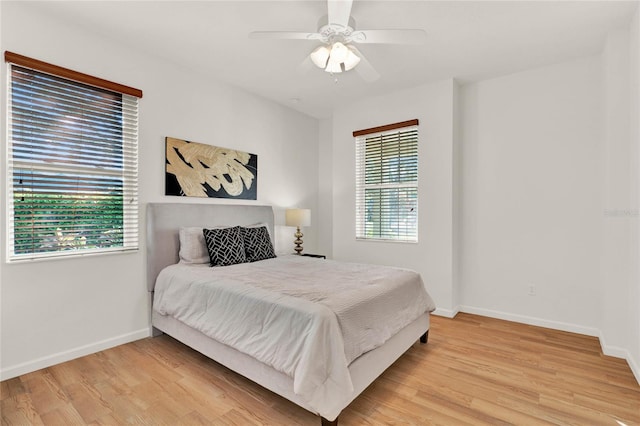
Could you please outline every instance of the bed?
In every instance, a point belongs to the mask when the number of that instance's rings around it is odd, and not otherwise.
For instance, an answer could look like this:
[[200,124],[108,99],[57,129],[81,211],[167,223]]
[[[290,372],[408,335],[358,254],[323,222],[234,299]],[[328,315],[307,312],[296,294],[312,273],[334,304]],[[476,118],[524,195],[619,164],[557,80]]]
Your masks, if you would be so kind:
[[[292,255],[217,267],[185,262],[180,242],[187,230],[236,227],[265,227],[267,237],[273,244],[274,226],[273,210],[270,206],[170,203],[150,203],[147,207],[147,283],[154,300],[151,319],[155,334],[163,332],[223,365],[319,416],[323,425],[337,425],[339,413],[417,340],[426,343],[429,329],[429,312],[435,308],[418,275],[411,271],[344,263]],[[371,282],[364,291],[345,277],[370,277]],[[346,296],[363,292],[367,302],[353,302]],[[290,333],[277,333],[284,329],[297,329],[302,337],[295,337]],[[396,296],[385,295],[386,288],[395,288]],[[385,278],[387,273],[394,274],[393,284]],[[328,281],[333,287],[329,290],[323,289]],[[240,329],[238,320],[248,324]],[[265,317],[256,318],[263,310]]]

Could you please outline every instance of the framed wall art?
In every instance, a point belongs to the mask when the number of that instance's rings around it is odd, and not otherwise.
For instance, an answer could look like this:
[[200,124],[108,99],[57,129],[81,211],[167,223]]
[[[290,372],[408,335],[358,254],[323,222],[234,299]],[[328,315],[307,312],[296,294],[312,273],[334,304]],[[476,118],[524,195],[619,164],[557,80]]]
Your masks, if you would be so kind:
[[165,195],[201,197],[230,198],[252,200],[257,200],[257,155],[241,151],[168,137],[165,137],[166,151],[165,174]]

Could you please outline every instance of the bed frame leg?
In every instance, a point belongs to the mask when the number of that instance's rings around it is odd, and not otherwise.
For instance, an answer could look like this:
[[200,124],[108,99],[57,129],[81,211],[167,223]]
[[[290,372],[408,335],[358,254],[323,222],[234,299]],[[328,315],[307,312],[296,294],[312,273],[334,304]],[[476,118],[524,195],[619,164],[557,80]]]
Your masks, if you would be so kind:
[[321,417],[321,426],[338,426],[338,419],[337,417],[334,421],[330,421],[326,419],[323,417]]
[[420,337],[420,341],[422,344],[426,344],[428,340],[429,331],[428,330]]

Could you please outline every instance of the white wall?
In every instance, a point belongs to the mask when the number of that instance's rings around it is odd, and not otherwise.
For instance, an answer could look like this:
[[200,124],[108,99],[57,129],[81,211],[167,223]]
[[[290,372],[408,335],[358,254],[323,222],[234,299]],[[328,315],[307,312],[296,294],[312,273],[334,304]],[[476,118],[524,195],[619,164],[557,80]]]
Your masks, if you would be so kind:
[[453,130],[452,153],[452,248],[453,255],[452,266],[452,301],[453,313],[458,313],[462,296],[462,269],[461,260],[464,253],[464,248],[462,238],[462,220],[463,216],[462,205],[463,184],[462,179],[462,130],[461,92],[459,83],[454,80],[453,89]]
[[[626,358],[640,381],[640,274],[639,193],[640,189],[639,72],[638,10],[631,27],[609,33],[602,54],[466,85],[461,92],[462,153],[461,158],[461,247],[460,260],[461,310],[506,319],[598,336],[605,354]],[[535,287],[535,296],[527,295],[530,285]]]
[[[464,253],[462,260],[462,310],[591,334],[596,334],[600,303],[599,263],[601,204],[601,163],[602,107],[600,57],[590,57],[532,70],[467,85],[462,90],[463,141],[462,152],[462,242]],[[528,296],[529,286],[535,286],[535,296]]]
[[601,339],[606,354],[627,358],[636,376],[640,382],[640,214],[640,161],[640,87],[640,42],[638,29],[640,12],[637,8],[630,27],[613,32],[608,35],[602,56],[604,77],[603,84],[604,94],[605,148],[603,153],[604,165],[604,198],[602,227],[603,231],[602,274],[603,295],[602,304]]
[[[407,267],[419,271],[438,307],[438,313],[451,316],[457,303],[453,299],[452,191],[453,110],[454,80],[446,80],[406,90],[397,91],[384,96],[370,97],[342,107],[333,113],[333,254],[335,259]],[[360,241],[355,240],[355,146],[352,131],[419,118],[419,242],[415,244]]]
[[318,161],[319,173],[318,177],[319,181],[319,199],[318,208],[312,224],[322,231],[317,235],[318,241],[318,253],[324,254],[331,258],[333,255],[333,249],[332,234],[329,230],[333,229],[333,200],[332,196],[333,184],[332,149],[332,139],[333,123],[331,119],[322,119],[319,124],[319,140]]
[[[283,209],[290,206],[308,207],[317,212],[318,182],[318,121],[311,118],[201,75],[95,36],[66,22],[58,22],[39,14],[31,6],[15,2],[0,2],[1,48],[138,88],[145,92],[140,104],[140,168],[139,172],[141,249],[136,253],[14,264],[2,263],[0,267],[1,335],[0,374],[3,379],[149,335],[150,302],[145,283],[144,228],[145,206],[149,201],[188,202],[224,202],[201,199],[187,199],[164,196],[164,136],[172,136],[204,143],[235,148],[257,154],[259,163],[258,199],[254,204],[274,204],[277,224],[284,224]],[[279,250],[291,251],[293,228],[279,227],[277,234]],[[305,229],[305,249],[316,250],[317,228]],[[6,256],[4,244],[7,226],[2,223],[2,260]],[[2,210],[6,207],[5,179],[2,175]],[[6,103],[6,87],[2,85],[2,104]],[[6,141],[3,133],[1,150],[6,153]],[[2,67],[2,79],[6,82],[6,67]],[[6,128],[6,120],[2,113],[2,129]]]
[[608,35],[603,54],[604,128],[604,145],[602,154],[604,162],[603,236],[602,271],[603,292],[602,297],[602,319],[601,323],[603,339],[608,347],[615,347],[619,352],[628,337],[628,327],[619,326],[631,317],[627,301],[631,298],[631,267],[632,223],[634,219],[631,213],[631,183],[630,105],[629,86],[630,82],[629,33],[623,29]]
[[633,243],[631,258],[635,267],[631,276],[631,296],[627,302],[631,316],[629,324],[631,334],[628,344],[630,355],[628,359],[636,378],[640,383],[640,308],[640,259],[640,7],[638,5],[630,27],[630,70],[631,118],[631,141],[633,149],[631,154],[632,168],[632,191],[631,202],[632,210],[635,214],[635,220],[633,226]]

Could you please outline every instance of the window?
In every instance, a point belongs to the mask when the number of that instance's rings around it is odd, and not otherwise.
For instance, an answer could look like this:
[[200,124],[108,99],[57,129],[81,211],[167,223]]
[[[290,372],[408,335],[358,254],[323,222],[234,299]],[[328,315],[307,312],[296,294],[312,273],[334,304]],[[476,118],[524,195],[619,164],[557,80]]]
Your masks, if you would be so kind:
[[5,60],[10,63],[8,160],[8,261],[138,249],[137,146],[137,113],[140,91],[5,51]]
[[418,192],[418,119],[354,132],[356,140],[356,239],[387,240],[409,242],[417,242]]

